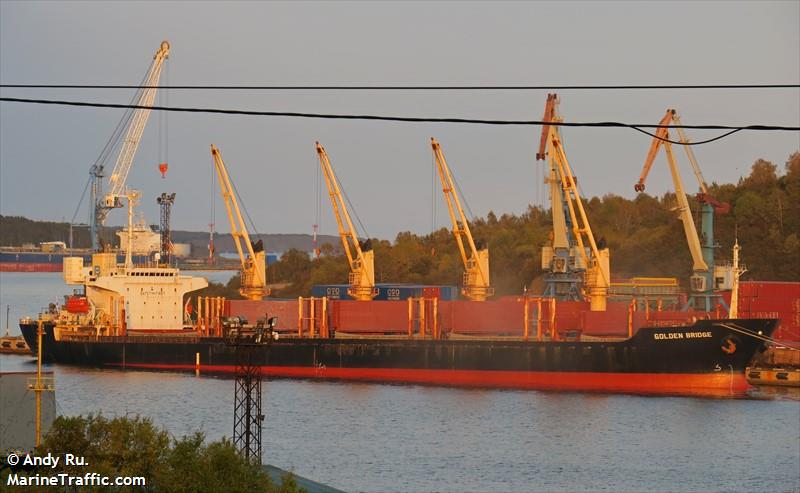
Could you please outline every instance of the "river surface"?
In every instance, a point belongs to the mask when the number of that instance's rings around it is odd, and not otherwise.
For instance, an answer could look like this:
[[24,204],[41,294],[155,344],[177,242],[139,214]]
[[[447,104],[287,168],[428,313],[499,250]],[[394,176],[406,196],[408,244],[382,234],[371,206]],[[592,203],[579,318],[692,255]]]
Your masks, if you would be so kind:
[[[587,491],[631,492],[658,491],[800,492],[800,392],[788,389],[762,389],[741,400],[502,390],[473,390],[417,386],[272,380],[264,382],[264,461],[347,491],[459,492],[512,491],[572,492]],[[177,373],[101,370],[48,364],[55,373],[57,413],[67,415],[102,413],[108,416],[138,414],[149,417],[177,437],[200,429],[210,440],[232,435],[233,380]],[[0,304],[5,332],[5,306],[10,305],[10,333],[19,333],[15,320],[24,315],[33,315],[66,292],[59,274],[0,273]],[[0,355],[0,371],[35,370],[35,361],[29,356]],[[226,281],[231,272],[201,273],[216,281]]]

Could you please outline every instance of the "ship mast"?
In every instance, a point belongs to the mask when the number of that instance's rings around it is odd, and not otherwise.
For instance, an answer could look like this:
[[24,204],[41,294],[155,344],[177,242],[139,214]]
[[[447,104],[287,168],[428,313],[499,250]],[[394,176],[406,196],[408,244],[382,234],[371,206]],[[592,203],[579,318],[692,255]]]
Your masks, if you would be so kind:
[[37,448],[41,445],[42,429],[42,412],[41,393],[45,391],[55,391],[54,379],[50,378],[46,379],[42,378],[42,350],[44,329],[43,326],[44,321],[40,318],[38,321],[37,332],[37,369],[36,378],[28,384],[28,389],[34,391],[35,395],[35,445]]
[[739,281],[739,277],[747,270],[745,267],[740,267],[739,260],[739,254],[740,248],[738,244],[738,238],[737,236],[733,249],[732,280],[732,288],[730,305],[728,317],[732,319],[738,318]]
[[136,190],[132,190],[128,189],[123,196],[127,199],[128,205],[127,239],[127,244],[125,262],[125,267],[127,271],[133,268],[132,256],[133,244],[133,225],[134,207],[137,202],[140,192]]

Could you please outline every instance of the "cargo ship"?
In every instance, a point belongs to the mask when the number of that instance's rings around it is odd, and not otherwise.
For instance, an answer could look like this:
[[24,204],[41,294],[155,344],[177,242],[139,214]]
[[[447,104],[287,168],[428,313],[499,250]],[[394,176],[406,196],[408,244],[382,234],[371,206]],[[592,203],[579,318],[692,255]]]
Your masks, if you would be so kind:
[[[200,297],[194,305],[185,296],[207,285],[205,279],[182,275],[177,269],[165,266],[145,267],[116,263],[116,255],[96,253],[87,267],[79,257],[65,259],[64,278],[68,284],[83,285],[82,293],[67,297],[62,307],[53,306],[48,312],[19,321],[22,334],[35,352],[39,328],[43,329],[43,358],[53,362],[111,368],[191,371],[206,374],[234,373],[237,353],[227,338],[232,334],[250,334],[260,340],[261,371],[264,376],[476,387],[668,394],[728,395],[749,389],[744,370],[755,354],[763,351],[777,324],[777,319],[685,319],[677,322],[664,316],[641,322],[627,311],[628,337],[584,336],[565,321],[577,314],[589,315],[579,303],[558,316],[559,305],[552,299],[515,297],[488,302],[454,301],[421,298],[399,301],[364,302],[315,298],[253,302]],[[460,319],[503,329],[491,334],[454,330],[450,324]],[[265,317],[250,324],[240,315],[249,307]],[[293,310],[294,315],[266,328],[264,318],[284,315]],[[608,320],[626,323],[623,312],[610,309]]]
[[82,256],[86,261],[90,261],[91,253],[88,249],[68,252],[62,242],[47,242],[37,246],[32,244],[19,247],[0,247],[0,272],[61,272],[64,258],[70,256]]
[[[83,252],[46,252],[41,250],[7,247],[0,249],[0,272],[62,272],[64,258],[79,255],[88,263],[91,259],[91,253],[88,249]],[[136,262],[144,263],[150,258],[146,255],[135,255]],[[124,258],[124,254],[117,254],[117,260],[121,262]]]
[[[36,244],[27,244],[17,247],[0,247],[0,272],[62,272],[64,259],[70,257],[81,257],[86,264],[90,263],[93,251],[87,248],[69,248],[64,241],[49,241]],[[133,226],[132,240],[134,245],[133,256],[133,262],[140,264],[149,262],[151,254],[160,250],[160,236],[141,221]],[[122,263],[125,258],[125,248],[128,235],[125,228],[116,233],[119,237],[122,248],[116,251],[116,261]]]

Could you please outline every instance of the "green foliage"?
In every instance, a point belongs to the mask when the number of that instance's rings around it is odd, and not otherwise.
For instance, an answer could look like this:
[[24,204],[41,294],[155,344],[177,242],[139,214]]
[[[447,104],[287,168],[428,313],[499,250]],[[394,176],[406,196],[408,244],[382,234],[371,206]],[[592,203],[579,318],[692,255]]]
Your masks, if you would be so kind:
[[[800,280],[800,152],[795,152],[788,158],[781,176],[778,166],[761,159],[754,162],[750,174],[735,184],[712,184],[709,190],[712,196],[731,205],[731,214],[715,216],[715,239],[720,247],[716,255],[720,264],[730,260],[734,238],[738,235],[743,261],[749,269],[744,279]],[[596,240],[604,238],[611,251],[611,268],[614,278],[640,276],[678,277],[684,284],[691,273],[691,258],[680,221],[675,211],[676,199],[672,192],[661,197],[639,194],[632,201],[612,194],[584,201]],[[491,279],[498,295],[517,294],[526,286],[534,293],[543,282],[539,251],[552,234],[549,209],[531,206],[524,214],[518,215],[488,213],[486,218],[477,218],[470,225],[476,241],[486,241],[490,247]],[[461,284],[463,265],[451,231],[443,228],[426,235],[418,235],[408,232],[400,232],[393,241],[373,239],[376,283]],[[272,297],[308,296],[314,284],[348,283],[349,266],[339,244],[322,243],[320,257],[311,259],[307,252],[291,249],[269,268],[268,279],[270,283],[288,283],[288,287],[272,290]],[[15,217],[0,217],[3,241],[10,244],[58,239],[64,235],[66,224],[37,222]],[[227,285],[213,284],[195,295],[238,298],[239,277],[235,276]],[[697,214],[700,205],[690,196],[690,205]]]
[[[64,222],[35,221],[19,216],[0,216],[0,246],[19,246],[29,243],[37,245],[42,242],[53,241],[64,241],[69,247],[69,224]],[[73,247],[78,248],[87,248],[91,246],[88,227],[73,227]]]
[[239,292],[241,278],[239,273],[237,273],[225,284],[213,282],[209,282],[207,287],[186,295],[184,302],[189,298],[194,301],[198,296],[209,297],[215,297],[220,296],[229,299],[241,299]]
[[[145,477],[147,486],[134,490],[164,493],[209,493],[220,492],[243,493],[259,492],[270,493],[293,493],[301,491],[291,475],[284,477],[280,485],[274,484],[264,470],[241,457],[228,439],[206,443],[202,432],[176,439],[170,438],[168,433],[155,427],[150,419],[137,416],[112,418],[91,415],[72,417],[57,417],[36,454],[41,456],[50,453],[62,457],[67,453],[86,458],[87,466],[65,466],[63,458],[56,469],[48,469],[45,474],[52,476],[64,473],[74,476],[84,476],[88,471],[109,477],[124,476]],[[78,490],[84,492],[116,491],[120,488],[83,486]],[[48,491],[53,489],[32,487],[25,491]],[[1,479],[6,484],[6,474]],[[135,491],[131,488],[124,491]]]
[[[737,184],[711,185],[709,192],[719,200],[732,204],[731,214],[715,216],[715,240],[720,246],[716,254],[719,265],[729,261],[736,234],[742,247],[742,260],[749,269],[744,279],[800,280],[800,152],[795,152],[787,160],[784,176],[779,175],[777,166],[764,160],[754,162],[750,175]],[[674,210],[677,202],[674,193],[667,193],[661,198],[639,193],[632,201],[612,194],[584,201],[596,240],[604,238],[611,250],[611,267],[614,278],[640,276],[675,277],[685,284],[691,272],[691,258],[679,217]],[[469,225],[475,238],[489,244],[492,282],[498,295],[517,294],[526,286],[535,293],[541,289],[540,249],[548,241],[552,227],[549,210],[532,206],[520,216],[504,214],[499,217],[493,212]],[[399,232],[393,243],[374,239],[376,283],[460,284],[463,270],[462,262],[452,234],[444,228],[421,237],[409,232]],[[286,297],[307,296],[313,284],[346,283],[348,276],[347,259],[342,255],[337,255],[331,245],[323,245],[321,258],[311,260],[304,252],[291,251],[271,267],[271,281],[290,282],[291,286],[273,294]],[[699,228],[699,205],[693,196],[688,198]]]

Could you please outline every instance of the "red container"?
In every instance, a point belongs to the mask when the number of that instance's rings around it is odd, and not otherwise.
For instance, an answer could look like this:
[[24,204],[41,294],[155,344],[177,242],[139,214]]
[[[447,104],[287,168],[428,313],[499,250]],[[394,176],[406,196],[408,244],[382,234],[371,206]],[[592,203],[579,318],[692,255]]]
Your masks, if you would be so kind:
[[258,319],[277,316],[278,318],[276,328],[280,330],[296,330],[298,321],[298,300],[265,300],[261,301],[239,300],[231,300],[226,302],[225,315],[243,317],[251,324],[255,324]]
[[356,333],[403,334],[408,332],[408,301],[391,301],[369,302],[340,300],[329,303],[331,327],[337,331]]
[[504,299],[497,301],[456,301],[450,302],[450,313],[444,312],[450,320],[444,320],[443,325],[456,333],[481,335],[519,335],[523,334],[524,316],[523,302],[512,299]]
[[[756,281],[745,281],[740,284],[739,307],[739,318],[778,318],[781,322],[772,337],[778,341],[793,342],[800,342],[800,282]],[[722,293],[726,303],[730,303],[730,291]]]
[[423,287],[422,294],[424,298],[441,298],[441,288],[437,286],[430,286],[428,287]]

